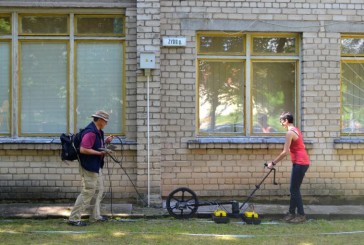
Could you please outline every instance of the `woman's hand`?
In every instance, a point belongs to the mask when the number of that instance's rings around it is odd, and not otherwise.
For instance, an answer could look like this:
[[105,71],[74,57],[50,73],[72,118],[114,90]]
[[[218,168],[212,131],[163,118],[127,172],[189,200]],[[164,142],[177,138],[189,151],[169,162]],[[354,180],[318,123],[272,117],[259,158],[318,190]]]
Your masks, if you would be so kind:
[[267,165],[268,170],[269,169],[272,169],[275,165],[273,162],[269,162]]

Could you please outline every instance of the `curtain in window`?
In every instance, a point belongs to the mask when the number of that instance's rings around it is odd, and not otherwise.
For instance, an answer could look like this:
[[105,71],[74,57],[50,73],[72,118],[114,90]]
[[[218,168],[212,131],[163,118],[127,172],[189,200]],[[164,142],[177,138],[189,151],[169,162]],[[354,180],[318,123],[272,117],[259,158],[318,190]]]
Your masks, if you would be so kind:
[[24,42],[21,43],[20,56],[20,85],[21,89],[20,110],[20,131],[23,135],[28,134],[32,135],[43,134],[58,134],[67,131],[67,102],[67,98],[68,54],[67,43],[63,42]]
[[9,86],[10,78],[10,42],[0,42],[0,98],[0,134],[9,134],[10,132],[10,90]]
[[110,120],[104,131],[108,133],[116,133],[120,134],[122,131],[122,95],[123,91],[122,87],[123,65],[123,45],[119,42],[103,42],[78,42],[76,53],[76,72],[77,94],[76,98],[77,128],[83,128],[91,121],[90,116],[97,110],[101,109],[110,113]]

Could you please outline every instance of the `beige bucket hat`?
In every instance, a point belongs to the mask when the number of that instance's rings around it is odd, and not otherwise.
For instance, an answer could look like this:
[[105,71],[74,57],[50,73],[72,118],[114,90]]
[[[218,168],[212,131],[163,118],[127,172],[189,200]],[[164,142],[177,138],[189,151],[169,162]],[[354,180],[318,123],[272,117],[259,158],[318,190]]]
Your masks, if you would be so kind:
[[109,120],[109,114],[106,112],[102,110],[100,110],[96,112],[91,116],[95,118],[100,118],[106,121],[107,123]]

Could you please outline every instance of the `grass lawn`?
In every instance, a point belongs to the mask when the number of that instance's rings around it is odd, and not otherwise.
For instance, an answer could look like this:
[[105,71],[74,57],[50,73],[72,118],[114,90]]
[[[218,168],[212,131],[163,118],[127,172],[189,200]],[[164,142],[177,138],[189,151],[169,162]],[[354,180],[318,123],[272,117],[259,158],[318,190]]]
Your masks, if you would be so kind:
[[310,220],[303,224],[288,224],[276,221],[263,220],[261,225],[247,225],[237,219],[233,219],[227,224],[217,224],[207,219],[199,219],[179,220],[171,218],[158,219],[112,220],[102,223],[95,223],[85,227],[73,227],[68,225],[64,219],[45,219],[41,220],[27,219],[0,219],[0,244],[125,244],[182,244],[186,245],[197,244],[266,244],[273,245],[278,244],[301,245],[326,244],[330,245],[337,244],[364,244],[364,221],[359,219],[349,220]]

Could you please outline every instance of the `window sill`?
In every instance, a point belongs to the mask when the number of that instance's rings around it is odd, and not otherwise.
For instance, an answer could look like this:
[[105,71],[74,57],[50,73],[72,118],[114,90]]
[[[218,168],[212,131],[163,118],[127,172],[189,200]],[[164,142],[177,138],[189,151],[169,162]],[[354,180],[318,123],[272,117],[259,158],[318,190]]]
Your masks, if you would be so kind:
[[334,140],[334,148],[337,149],[364,149],[364,138],[362,137],[354,137],[356,138],[348,137],[343,137],[335,139]]
[[51,137],[18,137],[14,138],[8,137],[1,137],[0,140],[0,144],[49,144],[56,143],[60,144],[60,140],[58,136],[57,138]]
[[[60,141],[59,137],[18,137],[14,138],[8,137],[0,137],[0,149],[31,149],[56,150],[60,150]],[[122,145],[124,150],[136,150],[137,143],[134,141],[127,141],[124,139],[122,139],[122,144],[119,140],[115,139],[112,142],[112,144],[117,145]]]
[[[187,145],[188,149],[282,149],[285,142],[285,137],[250,137],[228,138],[209,138],[203,137],[205,138],[197,138],[193,140],[188,140]],[[312,149],[313,141],[305,141],[305,145],[307,149]]]

